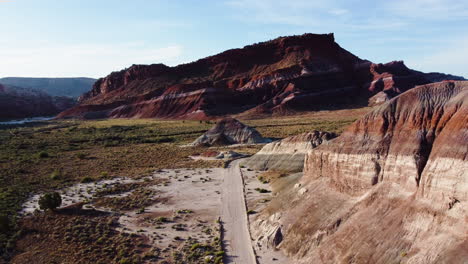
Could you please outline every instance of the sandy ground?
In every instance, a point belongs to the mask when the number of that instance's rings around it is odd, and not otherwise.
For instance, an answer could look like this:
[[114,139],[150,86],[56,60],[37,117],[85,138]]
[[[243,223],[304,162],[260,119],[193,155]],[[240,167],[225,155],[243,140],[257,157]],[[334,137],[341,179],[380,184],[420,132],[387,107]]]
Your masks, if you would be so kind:
[[[249,210],[261,211],[265,205],[264,199],[271,199],[271,193],[261,194],[253,189],[262,188],[268,189],[268,184],[263,184],[257,180],[258,172],[250,171],[239,167],[240,160],[231,161],[229,168],[159,170],[152,175],[140,179],[118,178],[97,182],[77,184],[59,191],[63,199],[62,207],[81,202],[91,202],[83,208],[107,211],[114,211],[108,208],[92,205],[96,192],[121,184],[151,181],[156,179],[163,180],[166,184],[148,185],[144,187],[157,190],[155,197],[160,201],[141,210],[141,209],[122,212],[115,211],[120,215],[118,229],[123,232],[139,234],[147,237],[153,246],[161,250],[162,256],[171,254],[188,238],[195,238],[201,243],[208,242],[220,234],[215,230],[219,227],[217,220],[221,218],[224,231],[223,236],[223,243],[227,255],[225,263],[237,263],[241,264],[260,263],[291,263],[278,252],[272,252],[264,251],[254,252],[249,230],[249,218],[255,217],[255,214],[247,215],[246,204]],[[39,209],[37,203],[41,194],[35,194],[23,206],[22,215],[28,215]],[[130,195],[134,189],[123,193],[104,196],[106,197],[122,197]],[[257,261],[255,252],[258,256]]]
[[[257,177],[261,172],[257,171],[253,171],[249,169],[241,168],[245,186],[245,192],[248,210],[253,213],[248,215],[249,219],[249,224],[254,222],[259,213],[267,206],[269,201],[273,198],[270,185],[267,183],[265,184],[259,181]],[[265,249],[267,248],[258,249],[254,250],[257,257],[257,263],[262,264],[271,264],[269,263],[282,264],[293,263],[293,261],[291,260],[280,251],[279,250]],[[261,193],[256,190],[254,190],[258,188],[263,189],[270,191],[269,193]]]
[[[145,213],[140,213],[136,211],[132,211],[125,214],[120,218],[119,222],[123,231],[142,234],[149,237],[153,244],[161,248],[170,248],[176,246],[177,241],[183,241],[189,237],[196,238],[201,242],[206,242],[211,240],[215,234],[214,229],[216,225],[216,221],[219,217],[219,209],[221,205],[221,194],[220,190],[223,178],[222,168],[214,168],[212,169],[195,169],[165,170],[158,172],[153,176],[170,180],[171,183],[166,186],[151,187],[161,192],[160,196],[168,199],[167,202],[155,204],[145,208]],[[168,218],[167,222],[157,221],[162,217]],[[183,230],[178,230],[173,227],[177,225]]]
[[230,166],[224,171],[224,180],[222,190],[222,203],[221,218],[225,231],[223,241],[226,251],[227,256],[226,263],[251,264],[256,263],[255,259],[255,255],[252,247],[248,224],[243,182],[239,164],[243,160],[238,160],[231,162]]
[[[89,209],[93,208],[97,210],[113,212],[120,214],[118,230],[127,233],[132,233],[142,235],[148,238],[154,248],[158,248],[161,252],[160,257],[170,256],[172,252],[177,251],[180,245],[189,238],[194,238],[201,243],[211,242],[213,238],[221,236],[218,231],[219,225],[216,221],[220,218],[221,198],[221,188],[225,169],[218,168],[210,169],[189,169],[161,170],[156,172],[152,175],[138,180],[122,178],[83,184],[77,184],[59,191],[62,196],[62,208],[79,202],[90,201],[83,209]],[[144,213],[141,209],[122,212],[114,211],[109,208],[96,206],[92,202],[97,191],[112,187],[120,183],[132,183],[148,181],[156,179],[165,180],[166,184],[149,185],[144,187],[156,190],[156,198],[161,201],[144,208]],[[22,214],[26,216],[39,209],[37,202],[42,194],[36,194],[23,204]],[[137,189],[123,193],[103,196],[105,197],[123,197],[129,195]]]
[[[58,191],[61,195],[62,199],[62,203],[61,207],[65,207],[76,203],[81,202],[92,199],[97,191],[113,186],[117,184],[125,183],[140,182],[144,180],[137,180],[126,178],[114,178],[114,179],[88,183],[82,183],[76,184],[68,188],[63,189]],[[20,214],[24,216],[29,215],[33,213],[37,210],[39,210],[39,206],[38,203],[39,199],[42,194],[35,194],[28,199],[23,205]],[[124,196],[129,194],[123,194],[120,196]]]

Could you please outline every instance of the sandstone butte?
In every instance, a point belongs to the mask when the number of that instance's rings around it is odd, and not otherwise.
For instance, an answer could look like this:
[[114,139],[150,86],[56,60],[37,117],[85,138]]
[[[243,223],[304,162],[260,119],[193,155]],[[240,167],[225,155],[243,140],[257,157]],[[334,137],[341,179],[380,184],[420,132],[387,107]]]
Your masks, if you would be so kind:
[[360,106],[380,103],[417,85],[448,79],[463,79],[459,77],[436,73],[427,74],[407,68],[402,61],[396,61],[385,64],[377,64],[361,59],[342,48],[336,43],[333,34],[305,34],[299,36],[281,37],[273,40],[223,52],[191,63],[170,67],[162,64],[144,65],[135,65],[97,80],[91,91],[80,97],[80,104],[61,113],[58,117],[104,118],[155,118],[209,119],[227,115],[240,114],[246,117],[273,114],[281,115],[299,111]]
[[445,81],[438,83],[418,86],[379,106],[352,125],[339,137],[310,151],[306,157],[304,167],[304,176],[287,197],[283,197],[283,209],[254,223],[254,236],[261,231],[269,236],[269,244],[280,248],[294,259],[296,263],[465,263],[468,258],[468,156],[468,81]]

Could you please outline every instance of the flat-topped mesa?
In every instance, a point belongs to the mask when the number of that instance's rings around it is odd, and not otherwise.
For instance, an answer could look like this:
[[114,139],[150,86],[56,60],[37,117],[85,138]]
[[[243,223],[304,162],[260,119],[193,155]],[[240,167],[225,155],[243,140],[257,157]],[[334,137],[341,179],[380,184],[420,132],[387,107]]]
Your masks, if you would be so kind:
[[354,123],[341,135],[327,144],[323,144],[309,152],[304,163],[304,175],[300,183],[301,189],[293,190],[291,201],[283,214],[281,221],[284,238],[280,247],[296,259],[296,263],[311,263],[318,259],[320,263],[390,263],[394,262],[417,263],[461,263],[468,258],[466,248],[468,228],[466,221],[468,215],[468,81],[445,81],[416,87],[379,106],[362,118]]
[[318,110],[331,107],[342,108],[367,105],[367,100],[374,95],[384,91],[376,100],[371,100],[371,104],[380,103],[416,85],[430,83],[434,79],[445,79],[443,74],[429,78],[423,73],[408,69],[402,62],[394,62],[387,64],[375,64],[361,59],[342,48],[335,42],[333,34],[305,34],[298,36],[282,37],[269,41],[230,50],[189,63],[171,67],[162,64],[144,65],[134,65],[127,69],[113,73],[97,81],[92,90],[80,97],[80,105],[61,113],[59,117],[75,117],[146,118],[213,119],[234,114],[245,116],[253,116],[275,114],[279,115],[303,111]]
[[317,131],[312,131],[310,132],[304,133],[286,138],[266,145],[257,153],[243,163],[244,166],[257,170],[276,170],[294,172],[303,171],[305,155],[311,150],[324,143],[327,142],[336,137],[336,134],[327,132]]
[[253,128],[246,125],[233,118],[225,118],[225,119],[218,121],[216,125],[194,141],[191,145],[196,146],[211,146],[220,145],[243,144],[251,144],[266,143],[271,141],[262,137],[260,133]]

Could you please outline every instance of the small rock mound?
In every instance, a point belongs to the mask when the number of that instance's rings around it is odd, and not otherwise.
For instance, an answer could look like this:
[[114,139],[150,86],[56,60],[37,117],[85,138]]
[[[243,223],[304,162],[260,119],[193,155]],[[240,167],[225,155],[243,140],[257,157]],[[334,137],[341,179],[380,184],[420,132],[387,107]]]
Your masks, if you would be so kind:
[[243,144],[248,144],[267,143],[270,141],[262,137],[258,131],[253,128],[246,125],[233,118],[225,118],[217,123],[214,127],[209,130],[204,134],[195,140],[192,144],[194,146],[211,146],[220,145]]
[[267,170],[271,169],[276,170],[291,171],[293,172],[298,171],[302,171],[305,157],[308,151],[313,149],[321,144],[330,140],[336,137],[336,134],[327,132],[316,131],[309,132],[289,137],[282,140],[270,143],[266,145],[256,154],[247,160],[243,165],[256,170]]
[[216,159],[234,159],[242,157],[244,157],[244,155],[233,151],[227,151],[223,152],[219,153],[220,154],[216,156]]

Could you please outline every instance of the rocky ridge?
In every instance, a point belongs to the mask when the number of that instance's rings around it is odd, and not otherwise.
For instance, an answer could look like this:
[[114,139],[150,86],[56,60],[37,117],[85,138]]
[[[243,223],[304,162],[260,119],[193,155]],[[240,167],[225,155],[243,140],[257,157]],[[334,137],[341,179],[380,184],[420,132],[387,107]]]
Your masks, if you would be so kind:
[[342,48],[336,43],[333,34],[305,34],[299,36],[283,37],[238,49],[234,49],[190,63],[171,67],[162,64],[144,65],[135,65],[97,80],[91,91],[81,96],[79,105],[60,114],[60,117],[73,117],[92,118],[97,117],[126,118],[130,117],[143,118],[164,118],[209,119],[227,115],[238,114],[253,116],[275,114],[280,115],[303,111],[331,108],[345,108],[351,105],[367,105],[367,99],[381,92],[379,100],[371,100],[373,104],[388,99],[417,85],[429,83],[436,79],[446,79],[455,77],[436,73],[426,74],[409,69],[400,61],[383,64],[377,64],[361,59]]

